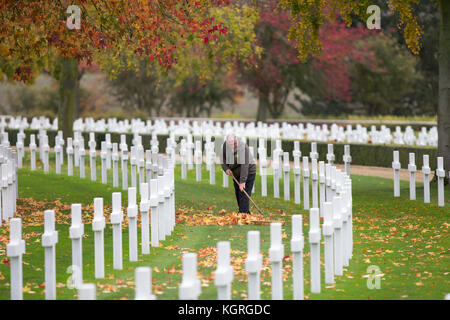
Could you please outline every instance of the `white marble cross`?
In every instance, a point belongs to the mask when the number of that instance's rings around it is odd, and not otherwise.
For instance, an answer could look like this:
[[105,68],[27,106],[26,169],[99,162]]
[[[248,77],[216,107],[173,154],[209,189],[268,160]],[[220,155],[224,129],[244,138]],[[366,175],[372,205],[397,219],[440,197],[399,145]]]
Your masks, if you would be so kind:
[[123,268],[122,238],[122,229],[123,213],[121,205],[121,192],[114,192],[112,195],[112,207],[111,218],[110,220],[113,227],[113,268],[119,270]]
[[303,159],[303,181],[304,201],[304,209],[307,210],[309,209],[309,172],[308,157],[304,156]]
[[150,184],[150,191],[149,204],[151,212],[151,243],[152,247],[159,247],[159,212],[158,208],[159,204],[158,187],[158,179],[151,179]]
[[45,249],[45,296],[46,300],[56,300],[56,256],[55,247],[58,240],[58,231],[55,230],[55,214],[54,210],[46,210],[44,213],[44,233],[42,236],[42,245]]
[[248,300],[260,300],[260,273],[262,266],[262,255],[260,252],[260,235],[259,231],[249,231],[247,238],[247,247],[248,252],[247,257],[245,261],[245,270],[248,274]]
[[324,222],[322,226],[323,233],[324,237],[324,248],[325,280],[325,284],[334,284],[334,257],[333,236],[334,232],[333,219],[333,206],[331,202],[324,202],[323,206]]
[[182,262],[183,268],[182,281],[179,287],[179,299],[184,300],[197,300],[201,292],[201,286],[200,281],[197,277],[197,257],[196,253],[184,253]]
[[290,245],[291,245],[291,251],[293,254],[292,266],[293,288],[293,300],[304,300],[304,283],[303,260],[303,255],[304,243],[303,230],[302,215],[292,215],[292,237]]
[[129,241],[129,261],[137,261],[138,252],[137,243],[137,214],[138,210],[137,205],[137,192],[135,187],[129,187],[128,190],[128,200],[127,215],[128,219]]
[[233,278],[233,269],[230,263],[230,241],[222,241],[217,243],[217,267],[215,271],[214,278],[215,284],[218,289],[218,300],[231,300],[231,285]]
[[311,257],[311,293],[320,293],[321,289],[320,284],[320,237],[320,225],[319,208],[311,208],[310,211],[309,223],[310,221],[309,237]]
[[445,172],[443,162],[443,157],[438,157],[437,160],[437,166],[436,173],[438,184],[438,206],[442,207],[445,205],[444,196],[444,184]]
[[103,205],[103,198],[94,198],[94,217],[92,223],[92,229],[94,233],[95,269],[95,278],[100,279],[104,278],[105,269],[104,262],[104,235],[105,221]]
[[399,151],[395,150],[393,153],[393,158],[392,167],[394,171],[394,197],[400,197],[400,179],[399,177],[401,165],[399,161]]
[[290,197],[290,171],[289,154],[288,152],[284,152],[283,157],[283,162],[284,182],[284,200],[289,201]]
[[429,176],[431,172],[431,170],[429,166],[429,156],[427,155],[423,155],[423,161],[422,172],[424,176],[424,203],[430,203],[430,185]]
[[25,242],[22,238],[22,224],[20,218],[12,218],[10,221],[10,242],[6,246],[6,254],[10,259],[10,286],[11,300],[23,300],[23,284],[22,261],[22,256],[25,252]]
[[73,284],[75,288],[79,288],[83,281],[83,274],[82,251],[82,240],[84,233],[84,224],[82,223],[81,204],[72,204],[71,211],[72,218],[71,221],[71,226],[69,229],[69,238],[72,239],[72,263],[73,279],[74,283]]
[[283,295],[282,266],[282,262],[284,255],[284,246],[282,243],[282,236],[281,223],[275,222],[277,223],[271,223],[270,228],[270,238],[269,259],[272,265],[272,300],[283,300]]
[[410,200],[416,200],[415,180],[415,173],[417,169],[415,163],[415,154],[413,153],[409,153],[409,159],[408,170],[410,173]]
[[157,298],[152,293],[152,272],[151,268],[147,267],[139,267],[135,269],[135,300],[154,300]]

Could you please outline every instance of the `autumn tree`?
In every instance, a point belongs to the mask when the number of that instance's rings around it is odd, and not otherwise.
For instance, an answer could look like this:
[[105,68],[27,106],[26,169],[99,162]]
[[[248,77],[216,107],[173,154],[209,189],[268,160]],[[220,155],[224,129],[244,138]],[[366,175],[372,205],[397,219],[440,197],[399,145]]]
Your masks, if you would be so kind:
[[[350,25],[353,14],[365,21],[370,17],[367,8],[372,4],[369,0],[352,1],[347,0],[279,0],[280,7],[289,11],[291,19],[290,38],[296,40],[300,59],[305,60],[310,56],[319,55],[323,47],[319,37],[319,29],[328,21],[334,21],[337,15]],[[438,155],[444,157],[444,168],[450,168],[450,0],[436,0],[432,2],[440,9],[439,54],[439,86],[438,109]],[[386,0],[387,5],[394,13],[398,14],[399,20],[398,25],[403,31],[406,44],[413,53],[418,54],[420,50],[420,40],[423,30],[418,21],[414,8],[420,0]]]
[[213,78],[208,80],[200,79],[195,75],[183,80],[182,84],[174,89],[170,96],[168,113],[172,115],[179,115],[189,117],[197,117],[205,113],[209,118],[214,109],[223,110],[226,103],[234,103],[234,97],[238,91],[233,80],[234,74],[218,74]]
[[261,2],[259,9],[259,19],[255,26],[255,30],[257,38],[257,45],[263,49],[259,55],[253,55],[249,60],[249,64],[238,63],[238,67],[241,79],[255,94],[258,98],[258,102],[257,121],[266,121],[269,112],[273,118],[278,118],[282,113],[286,104],[287,98],[290,91],[293,87],[293,77],[295,66],[298,62],[296,50],[293,42],[287,40],[287,35],[289,28],[289,18],[288,13],[282,10],[276,10],[276,2]]
[[352,82],[353,100],[361,104],[366,114],[373,115],[410,115],[414,114],[417,108],[415,105],[416,101],[412,101],[411,96],[417,88],[416,85],[422,78],[421,73],[416,70],[418,58],[414,56],[404,47],[400,46],[394,38],[384,35],[376,37],[371,37],[362,41],[357,44],[359,48],[371,48],[378,63],[378,68],[373,68],[361,63],[353,63],[351,69],[351,73],[354,80]]
[[76,101],[76,93],[78,74],[78,62],[84,60],[90,63],[100,54],[107,52],[119,55],[125,47],[139,57],[145,57],[168,70],[173,66],[177,58],[174,54],[175,46],[183,46],[185,41],[194,38],[204,39],[218,35],[220,31],[225,32],[220,26],[220,22],[207,14],[211,6],[220,6],[228,4],[229,0],[164,0],[156,1],[134,0],[111,0],[107,1],[95,0],[80,0],[77,7],[81,12],[80,29],[69,29],[67,23],[69,1],[40,0],[18,1],[0,0],[0,70],[10,79],[31,83],[42,69],[50,70],[54,68],[59,72],[60,90],[59,125],[66,137],[72,135],[72,127]]
[[359,45],[364,39],[368,39],[374,37],[379,37],[379,33],[369,34],[366,29],[360,26],[348,28],[345,24],[339,21],[325,23],[319,31],[319,38],[323,46],[321,54],[313,57],[302,68],[301,72],[296,72],[295,77],[295,84],[305,94],[301,95],[296,94],[295,98],[301,102],[302,108],[301,110],[290,104],[297,112],[320,114],[334,114],[336,115],[348,112],[348,103],[353,100],[354,93],[352,89],[352,84],[355,79],[352,79],[351,68],[356,63],[369,72],[377,72],[379,68],[373,47],[364,42],[364,45]]
[[139,59],[140,65],[137,70],[128,68],[120,72],[117,77],[113,77],[109,82],[112,93],[118,100],[122,104],[125,109],[134,111],[138,110],[143,111],[150,116],[160,116],[163,107],[169,99],[170,91],[174,83],[172,77],[166,77],[162,82],[158,75],[156,68],[149,66],[154,64],[146,59]]
[[[207,17],[221,22],[198,37],[189,36],[186,40],[182,39],[175,47],[173,54],[177,59],[173,67],[169,70],[153,62],[137,57],[132,50],[124,48],[118,58],[106,51],[96,58],[107,73],[114,77],[111,81],[116,95],[126,106],[146,111],[151,115],[159,116],[161,111],[168,115],[187,115],[196,116],[200,113],[210,114],[213,108],[221,108],[226,101],[231,101],[235,90],[232,79],[228,76],[234,66],[237,59],[243,60],[245,65],[248,57],[253,54],[259,55],[260,48],[254,45],[256,37],[254,29],[254,25],[258,16],[255,9],[244,4],[233,3],[225,7],[213,7],[208,10]],[[196,106],[195,98],[199,99]],[[213,33],[218,30],[218,34]]]

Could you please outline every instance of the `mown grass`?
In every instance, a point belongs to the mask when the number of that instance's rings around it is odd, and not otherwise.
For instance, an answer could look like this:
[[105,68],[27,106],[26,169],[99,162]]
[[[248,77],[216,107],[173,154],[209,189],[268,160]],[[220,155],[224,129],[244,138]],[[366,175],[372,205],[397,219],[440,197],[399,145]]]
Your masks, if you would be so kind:
[[[291,234],[291,214],[303,214],[303,232],[305,236],[304,263],[306,299],[441,299],[450,291],[449,280],[449,237],[448,232],[450,212],[448,199],[444,208],[437,206],[436,186],[432,184],[432,204],[423,204],[422,184],[417,183],[417,201],[409,201],[408,182],[401,182],[401,198],[394,199],[392,181],[388,179],[353,175],[353,191],[354,251],[350,266],[345,268],[344,275],[336,278],[335,286],[326,286],[322,275],[322,294],[310,294],[309,275],[308,213],[293,202],[293,181],[291,176],[291,201],[283,201],[283,185],[280,181],[280,199],[272,199],[272,178],[268,179],[268,198],[261,197],[259,176],[256,181],[256,193],[253,197],[267,217],[284,222],[283,229],[286,256],[290,254],[289,241]],[[139,248],[139,262],[128,262],[128,229],[123,229],[124,270],[112,270],[112,243],[111,224],[105,228],[105,279],[94,279],[94,244],[91,226],[86,224],[83,245],[84,282],[96,282],[98,299],[134,299],[134,269],[138,266],[151,266],[153,270],[153,286],[159,299],[178,299],[178,286],[181,280],[181,256],[184,251],[198,252],[199,272],[203,281],[201,299],[215,299],[217,294],[212,276],[215,268],[213,249],[218,241],[229,240],[233,251],[233,263],[239,273],[233,282],[233,299],[245,298],[246,288],[245,275],[242,271],[246,248],[246,235],[249,230],[259,230],[261,234],[261,250],[267,260],[270,237],[268,226],[246,225],[205,225],[189,226],[179,222],[172,234],[157,248],[151,247],[151,255],[142,255]],[[44,209],[53,209],[48,203],[57,199],[66,204],[79,202],[86,206],[92,203],[94,197],[103,197],[106,205],[110,205],[112,192],[121,190],[90,181],[90,172],[86,166],[86,179],[80,179],[76,168],[74,177],[60,176],[53,173],[44,174],[39,163],[38,170],[33,172],[26,168],[19,170],[20,196],[19,205],[34,199],[38,220],[42,218]],[[223,215],[223,208],[226,212],[237,211],[232,184],[226,189],[222,187],[222,172],[216,167],[216,185],[209,185],[209,174],[203,168],[202,182],[195,182],[195,171],[189,171],[187,180],[180,180],[180,168],[176,167],[176,205],[177,213]],[[38,221],[37,226],[24,226],[23,233],[26,240],[26,253],[23,258],[25,299],[44,299],[44,251],[39,240],[44,228]],[[57,265],[58,299],[76,299],[76,291],[66,286],[69,275],[66,271],[71,264],[71,241],[68,237],[69,224],[61,222],[56,227],[59,232],[59,241],[57,245]],[[9,233],[8,229],[4,224],[0,229],[0,299],[9,299],[9,266],[5,251]],[[381,289],[368,290],[367,282],[368,266],[377,265],[381,271]],[[292,299],[291,258],[285,257],[284,266],[287,279],[284,283],[285,299]],[[262,273],[262,299],[270,299],[270,263]],[[123,206],[126,206],[126,192],[122,192]],[[99,168],[96,180],[101,180]],[[449,186],[445,190],[448,198]],[[85,215],[92,214],[86,210]]]

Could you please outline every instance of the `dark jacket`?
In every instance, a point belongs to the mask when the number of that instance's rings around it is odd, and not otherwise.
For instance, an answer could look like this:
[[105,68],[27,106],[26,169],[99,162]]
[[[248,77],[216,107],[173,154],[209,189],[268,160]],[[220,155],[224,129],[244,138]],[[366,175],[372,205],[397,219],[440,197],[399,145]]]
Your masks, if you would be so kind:
[[256,174],[256,166],[255,161],[252,155],[250,154],[248,145],[242,141],[238,141],[238,146],[234,151],[225,141],[223,144],[221,158],[221,164],[223,171],[230,169],[235,177],[242,183],[246,182],[247,178],[249,174]]

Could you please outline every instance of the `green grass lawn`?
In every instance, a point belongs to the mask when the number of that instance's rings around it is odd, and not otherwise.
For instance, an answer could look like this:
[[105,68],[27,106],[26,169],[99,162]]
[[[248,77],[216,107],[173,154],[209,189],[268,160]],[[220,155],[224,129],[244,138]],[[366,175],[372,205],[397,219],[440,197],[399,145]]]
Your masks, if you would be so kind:
[[[202,182],[195,182],[195,170],[188,171],[188,180],[180,180],[180,168],[176,167],[176,201],[177,215],[186,217],[183,221],[177,224],[173,233],[148,255],[142,255],[140,249],[140,231],[138,235],[139,247],[139,262],[128,262],[128,228],[123,228],[124,270],[112,270],[112,231],[109,219],[112,192],[122,191],[100,183],[90,181],[90,172],[86,160],[86,179],[77,178],[79,169],[75,167],[75,177],[67,177],[63,168],[64,176],[53,173],[44,174],[39,163],[38,170],[33,172],[26,168],[19,170],[19,195],[18,208],[24,222],[23,233],[26,243],[26,252],[23,257],[24,287],[24,299],[44,299],[44,252],[40,241],[43,230],[43,210],[55,208],[58,222],[59,241],[56,247],[57,255],[57,299],[76,299],[76,290],[68,288],[66,284],[70,274],[65,272],[71,264],[71,241],[68,237],[70,222],[70,203],[83,203],[83,219],[86,224],[83,245],[84,282],[96,282],[98,299],[134,299],[134,269],[139,266],[149,266],[153,268],[153,287],[158,299],[178,299],[178,286],[181,280],[181,252],[189,251],[198,252],[199,274],[202,280],[202,290],[201,299],[215,299],[217,295],[213,277],[215,266],[215,246],[218,241],[231,240],[232,262],[236,272],[233,284],[233,300],[246,298],[246,275],[244,269],[247,231],[258,229],[261,233],[261,249],[264,255],[264,265],[261,277],[262,299],[270,299],[270,264],[268,260],[268,251],[270,244],[269,226],[255,225],[188,225],[186,216],[195,215],[202,217],[207,221],[213,217],[227,218],[237,209],[232,184],[226,189],[222,187],[222,172],[216,167],[216,186],[209,185],[209,173],[204,169]],[[438,207],[436,186],[432,185],[431,204],[423,204],[422,184],[417,183],[417,201],[409,201],[409,182],[401,182],[401,198],[393,199],[393,180],[353,175],[353,205],[354,251],[349,267],[344,268],[344,275],[336,278],[335,285],[325,286],[322,264],[322,294],[310,294],[308,226],[308,212],[293,202],[293,176],[291,182],[291,201],[283,201],[283,186],[280,182],[280,199],[272,199],[272,178],[268,179],[268,198],[261,198],[259,176],[256,181],[256,193],[253,197],[265,214],[266,218],[283,222],[283,240],[285,245],[284,276],[284,299],[292,299],[292,273],[289,243],[291,232],[291,214],[303,214],[305,243],[304,258],[305,299],[443,299],[444,295],[450,292],[449,280],[450,270],[448,229],[450,225],[450,204],[448,199],[444,208]],[[90,223],[93,213],[92,203],[94,197],[104,197],[107,222],[105,230],[105,279],[94,279],[94,240]],[[6,249],[10,229],[4,225],[0,229],[0,299],[9,299],[9,267]],[[367,268],[374,265],[381,269],[381,289],[367,289]],[[122,192],[122,205],[126,208],[126,192]],[[100,181],[100,169],[97,168],[97,181]],[[450,190],[446,185],[447,198]],[[109,182],[113,181],[109,172]],[[28,157],[25,163],[28,167]]]

